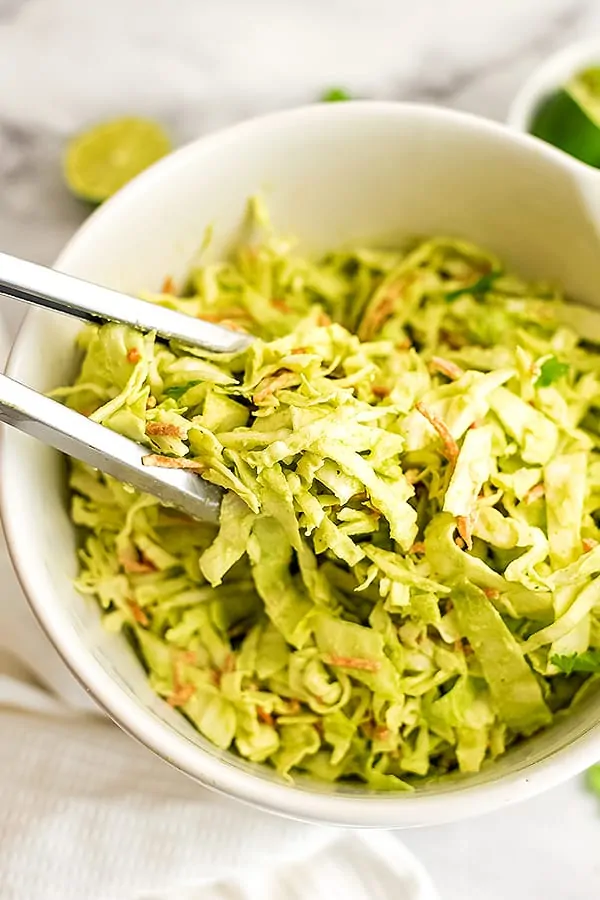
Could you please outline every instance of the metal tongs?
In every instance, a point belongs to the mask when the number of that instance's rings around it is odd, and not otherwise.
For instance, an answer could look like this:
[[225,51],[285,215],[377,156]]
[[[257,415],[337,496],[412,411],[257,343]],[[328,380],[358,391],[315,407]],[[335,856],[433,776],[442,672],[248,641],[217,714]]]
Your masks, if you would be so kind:
[[[5,375],[0,375],[0,421],[147,493],[154,495],[164,504],[175,506],[195,518],[212,522],[218,519],[222,491],[189,470],[145,466],[142,459],[150,453],[147,448],[97,423]],[[85,321],[97,323],[114,322],[131,326],[144,332],[155,331],[159,337],[216,352],[229,353],[241,351],[251,343],[252,337],[126,295],[0,252],[0,294]]]

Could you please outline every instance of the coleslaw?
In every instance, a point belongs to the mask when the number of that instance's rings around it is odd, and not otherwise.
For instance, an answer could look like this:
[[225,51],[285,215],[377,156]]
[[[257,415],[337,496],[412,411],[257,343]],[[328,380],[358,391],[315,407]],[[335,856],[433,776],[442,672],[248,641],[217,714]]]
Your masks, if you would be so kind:
[[304,773],[329,781],[358,780],[380,790],[411,790],[422,778],[475,771],[563,714],[594,684],[600,662],[600,356],[592,340],[594,311],[569,304],[549,285],[529,284],[507,272],[495,256],[463,240],[441,237],[415,241],[406,249],[356,249],[331,252],[316,263],[295,252],[293,242],[275,235],[260,204],[254,200],[249,237],[227,261],[196,266],[181,293],[168,278],[162,291],[144,299],[257,335],[249,350],[223,357],[111,324],[87,328],[79,338],[84,357],[75,385],[53,392],[71,407],[148,447],[147,464],[189,468],[225,490],[219,528],[195,521],[80,463],[71,466],[72,519],[83,531],[78,589],[99,602],[106,627],[127,636],[144,662],[152,688],[214,744],[275,768],[285,779]]

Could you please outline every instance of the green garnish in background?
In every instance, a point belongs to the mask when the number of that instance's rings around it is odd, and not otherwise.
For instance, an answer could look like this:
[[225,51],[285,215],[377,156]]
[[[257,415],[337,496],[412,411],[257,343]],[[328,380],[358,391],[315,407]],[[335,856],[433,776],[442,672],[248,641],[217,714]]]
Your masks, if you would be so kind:
[[321,97],[321,102],[339,102],[351,100],[353,98],[344,88],[334,87],[325,91]]

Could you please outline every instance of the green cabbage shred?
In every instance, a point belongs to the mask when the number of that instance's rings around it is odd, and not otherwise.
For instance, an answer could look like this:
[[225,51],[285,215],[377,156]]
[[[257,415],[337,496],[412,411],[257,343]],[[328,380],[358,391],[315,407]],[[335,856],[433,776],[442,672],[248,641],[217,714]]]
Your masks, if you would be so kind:
[[144,444],[155,462],[192,461],[203,478],[225,489],[219,528],[189,518],[76,461],[71,466],[72,519],[83,531],[78,589],[98,600],[107,629],[125,633],[143,659],[152,688],[215,745],[276,769],[286,780],[304,773],[325,781],[360,781],[378,790],[410,790],[427,777],[473,772],[566,712],[585,682],[600,673],[600,356],[590,334],[590,310],[565,306],[552,286],[526,283],[505,270],[493,255],[463,240],[440,237],[415,242],[407,249],[340,249],[313,263],[273,231],[259,203],[253,202],[248,237],[227,261],[199,263],[177,293],[169,278],[161,292],[142,295],[147,300],[256,335],[247,351],[227,357],[155,338],[116,324],[87,328],[79,338],[84,358],[75,384],[53,392],[72,408]]

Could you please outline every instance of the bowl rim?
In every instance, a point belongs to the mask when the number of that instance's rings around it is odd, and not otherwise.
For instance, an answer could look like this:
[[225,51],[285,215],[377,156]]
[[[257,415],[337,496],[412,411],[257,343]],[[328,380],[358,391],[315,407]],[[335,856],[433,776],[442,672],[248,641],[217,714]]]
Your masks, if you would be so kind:
[[[600,752],[600,719],[573,743],[552,752],[535,763],[481,785],[467,785],[455,791],[431,795],[384,795],[354,796],[319,793],[272,781],[229,765],[203,751],[130,697],[80,643],[64,640],[61,609],[57,599],[49,602],[52,591],[40,589],[45,576],[28,564],[26,543],[11,514],[11,481],[6,453],[13,436],[8,429],[0,448],[0,508],[9,554],[22,589],[38,622],[74,676],[105,712],[125,731],[173,767],[213,790],[261,809],[308,822],[366,828],[400,828],[456,821],[525,799],[562,782],[596,762]],[[151,167],[94,212],[76,232],[55,262],[57,268],[69,269],[81,246],[88,241],[98,222],[119,214],[120,204],[134,202],[138,194],[149,190],[197,153],[211,153],[216,147],[295,122],[348,117],[362,120],[374,116],[444,120],[460,128],[487,134],[500,141],[519,144],[580,177],[581,164],[541,141],[471,114],[419,104],[366,101],[353,101],[340,104],[304,106],[255,118],[193,141]],[[8,374],[16,377],[38,312],[33,310],[25,318],[12,348],[7,367]]]
[[[518,132],[527,133],[531,118],[540,101],[551,91],[555,90],[582,67],[591,64],[595,59],[600,66],[600,36],[568,44],[546,58],[532,70],[515,95],[510,105],[506,120],[507,125]],[[576,160],[578,165],[588,167],[586,163]],[[598,171],[590,167],[594,171]]]

